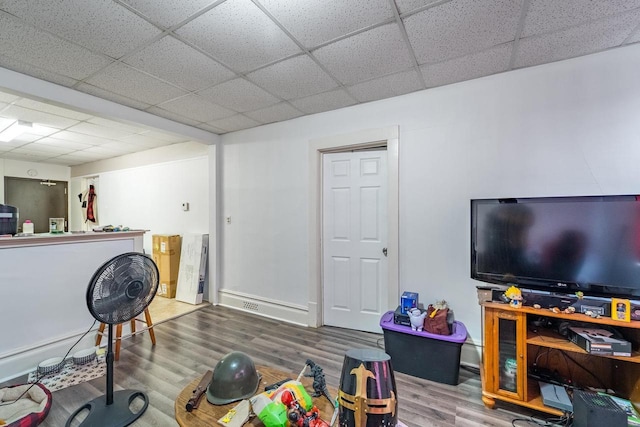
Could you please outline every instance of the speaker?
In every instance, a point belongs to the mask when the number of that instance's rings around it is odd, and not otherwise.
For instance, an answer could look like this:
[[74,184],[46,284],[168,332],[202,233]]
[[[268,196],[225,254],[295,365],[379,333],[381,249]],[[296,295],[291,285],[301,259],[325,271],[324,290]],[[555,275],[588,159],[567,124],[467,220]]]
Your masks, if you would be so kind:
[[627,416],[625,411],[621,408],[608,396],[579,390],[575,390],[573,396],[573,427],[600,427],[604,426],[611,427],[627,427]]

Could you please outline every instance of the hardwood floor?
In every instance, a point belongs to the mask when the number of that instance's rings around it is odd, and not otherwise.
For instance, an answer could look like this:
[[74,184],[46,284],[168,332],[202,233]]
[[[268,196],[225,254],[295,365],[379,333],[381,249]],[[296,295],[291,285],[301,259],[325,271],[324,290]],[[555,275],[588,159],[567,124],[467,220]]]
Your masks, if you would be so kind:
[[[245,351],[256,363],[288,370],[297,375],[309,357],[324,369],[327,383],[337,388],[345,351],[354,348],[375,348],[383,345],[382,335],[329,327],[315,329],[296,326],[223,307],[208,307],[156,326],[157,345],[153,347],[144,333],[123,341],[120,359],[115,365],[114,390],[130,388],[146,391],[151,405],[134,426],[177,426],[174,416],[174,400],[182,389],[191,381],[213,367],[222,356],[233,350]],[[395,372],[399,405],[399,419],[409,426],[511,426],[512,419],[533,414],[515,406],[503,406],[494,410],[487,409],[481,402],[480,376],[461,368],[459,385],[451,386],[420,379]],[[53,393],[53,404],[49,415],[41,425],[45,427],[62,427],[73,411],[89,400],[106,393],[105,378],[101,378]]]

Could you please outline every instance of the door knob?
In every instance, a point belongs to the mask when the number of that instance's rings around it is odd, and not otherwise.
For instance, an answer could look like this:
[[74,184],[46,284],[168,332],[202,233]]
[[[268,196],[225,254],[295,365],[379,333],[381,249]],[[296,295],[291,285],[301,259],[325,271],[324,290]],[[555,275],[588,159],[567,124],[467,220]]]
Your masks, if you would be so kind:
[[387,256],[387,254],[388,252],[386,247],[382,249],[382,253],[383,253],[386,258]]

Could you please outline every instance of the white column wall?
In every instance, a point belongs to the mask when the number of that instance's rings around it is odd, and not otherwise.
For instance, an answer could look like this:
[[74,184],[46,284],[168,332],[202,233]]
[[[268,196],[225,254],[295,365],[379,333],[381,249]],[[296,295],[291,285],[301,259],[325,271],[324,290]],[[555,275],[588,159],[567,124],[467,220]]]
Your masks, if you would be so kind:
[[[0,158],[0,203],[4,203],[4,176],[43,180],[70,181],[70,167],[57,165],[22,161]],[[28,174],[28,170],[34,170],[37,175],[33,176]],[[72,202],[70,196],[68,201]]]
[[[100,225],[127,226],[132,229],[150,230],[144,237],[144,248],[146,253],[152,253],[152,234],[160,234],[209,233],[209,164],[208,155],[195,158],[172,161],[133,168],[99,173],[98,218]],[[184,212],[181,205],[185,202],[189,203],[189,210]],[[73,209],[80,210],[79,201],[76,206],[72,205]],[[73,178],[74,183],[83,178]]]
[[480,343],[480,314],[474,282],[469,276],[469,202],[470,198],[640,193],[640,116],[639,44],[589,56],[511,72],[234,133],[222,136],[223,155],[221,220],[230,215],[232,223],[221,225],[222,290],[306,307],[308,288],[308,144],[311,139],[394,125],[399,125],[400,177],[400,290],[417,291],[425,304],[446,298],[458,318],[465,323],[473,341]]

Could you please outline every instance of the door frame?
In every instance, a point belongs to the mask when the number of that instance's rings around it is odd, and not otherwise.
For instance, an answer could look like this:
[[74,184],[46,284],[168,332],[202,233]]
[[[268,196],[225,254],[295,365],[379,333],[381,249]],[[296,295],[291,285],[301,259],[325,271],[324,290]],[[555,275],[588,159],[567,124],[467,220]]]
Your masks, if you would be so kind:
[[387,288],[389,304],[399,299],[399,205],[399,126],[392,126],[383,128],[369,129],[347,134],[312,140],[309,143],[309,243],[308,250],[309,268],[308,325],[312,327],[323,326],[322,251],[322,159],[323,153],[350,151],[356,149],[379,147],[386,147],[387,151],[388,185],[388,283]]

